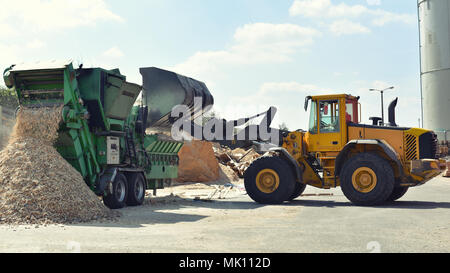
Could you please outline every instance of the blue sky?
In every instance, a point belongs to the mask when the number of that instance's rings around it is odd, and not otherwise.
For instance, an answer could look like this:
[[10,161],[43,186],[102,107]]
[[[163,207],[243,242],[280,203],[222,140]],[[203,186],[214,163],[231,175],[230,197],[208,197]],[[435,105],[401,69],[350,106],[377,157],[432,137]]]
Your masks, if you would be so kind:
[[197,0],[104,1],[100,0],[48,0],[8,1],[0,0],[0,65],[3,69],[13,63],[68,59],[83,63],[87,66],[99,66],[107,68],[119,68],[132,82],[141,83],[139,67],[154,66],[172,70],[205,82],[215,97],[215,109],[222,118],[236,118],[261,112],[273,104],[279,108],[275,124],[285,121],[290,129],[306,129],[306,115],[303,109],[304,97],[311,94],[348,93],[361,96],[363,121],[369,123],[368,116],[380,116],[380,97],[367,89],[395,86],[395,90],[385,95],[385,107],[396,96],[400,97],[397,111],[398,123],[404,126],[417,126],[420,116],[419,41],[416,0],[229,0],[225,1]]

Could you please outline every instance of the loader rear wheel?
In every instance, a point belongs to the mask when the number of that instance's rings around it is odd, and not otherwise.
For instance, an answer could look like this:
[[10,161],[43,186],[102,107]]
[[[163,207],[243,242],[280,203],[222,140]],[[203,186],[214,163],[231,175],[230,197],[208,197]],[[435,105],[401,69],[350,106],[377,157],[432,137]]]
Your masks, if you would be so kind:
[[289,199],[293,195],[295,188],[295,181],[293,173],[287,162],[278,157],[263,157],[254,161],[246,171],[244,174],[244,182],[247,193],[254,201],[263,204],[280,204]]
[[128,190],[127,179],[125,175],[121,173],[118,173],[112,183],[112,191],[111,193],[109,189],[107,189],[107,194],[103,197],[103,201],[106,206],[111,209],[119,209],[125,207],[128,194]]
[[404,196],[407,192],[409,188],[410,187],[395,187],[392,193],[387,200],[388,202],[392,202],[397,200]]
[[291,201],[295,199],[301,195],[305,190],[307,185],[302,183],[298,183],[298,181],[295,186],[295,188],[293,193],[287,200],[287,201]]
[[145,197],[146,184],[145,177],[140,173],[131,173],[128,177],[128,197],[126,203],[129,206],[138,206],[143,204]]
[[395,181],[393,170],[387,161],[378,155],[370,153],[362,153],[350,158],[344,165],[341,174],[341,187],[344,194],[351,202],[357,205],[368,206],[379,205],[385,202],[391,195],[393,193]]

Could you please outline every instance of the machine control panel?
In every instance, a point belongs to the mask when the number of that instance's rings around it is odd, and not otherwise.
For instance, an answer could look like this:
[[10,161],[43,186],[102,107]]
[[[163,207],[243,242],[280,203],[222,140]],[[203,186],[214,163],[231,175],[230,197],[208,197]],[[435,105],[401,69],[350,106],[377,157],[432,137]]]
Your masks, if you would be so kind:
[[113,165],[121,163],[120,162],[120,139],[117,137],[107,137],[107,164]]

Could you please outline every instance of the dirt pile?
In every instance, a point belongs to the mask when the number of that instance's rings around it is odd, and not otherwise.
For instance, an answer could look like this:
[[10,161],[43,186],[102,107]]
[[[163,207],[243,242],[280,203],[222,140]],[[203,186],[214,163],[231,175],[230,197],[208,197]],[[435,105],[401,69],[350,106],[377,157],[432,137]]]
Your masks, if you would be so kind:
[[222,147],[214,147],[214,151],[217,159],[219,160],[220,164],[228,167],[235,172],[238,177],[243,178],[244,174],[246,170],[254,160],[262,156],[256,152],[253,148],[246,150],[239,148],[232,150],[230,148]]
[[79,172],[72,167],[56,150],[53,145],[58,136],[57,132],[61,118],[61,107],[56,108],[21,109],[17,117],[17,121],[7,147],[0,152],[0,224],[59,224],[83,222],[111,218],[118,215],[103,205],[102,201],[88,188]]
[[228,183],[237,181],[243,177],[245,171],[255,159],[261,156],[252,148],[247,150],[240,148],[233,150],[219,145],[204,141],[193,140],[186,142],[178,154],[180,159],[178,177],[175,182],[191,182],[202,183],[209,182]]
[[219,179],[219,164],[215,156],[211,142],[194,140],[192,141],[186,141],[178,155],[179,157],[179,166],[177,182],[211,182]]
[[216,181],[222,184],[230,183],[239,181],[239,178],[235,171],[230,167],[221,163],[219,163],[220,171],[219,179],[220,180]]

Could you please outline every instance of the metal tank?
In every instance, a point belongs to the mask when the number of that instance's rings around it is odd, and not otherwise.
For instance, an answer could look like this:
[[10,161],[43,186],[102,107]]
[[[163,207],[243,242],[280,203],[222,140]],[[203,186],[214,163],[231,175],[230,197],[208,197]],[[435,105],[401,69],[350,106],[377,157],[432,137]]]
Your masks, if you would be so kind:
[[422,100],[422,113],[423,127],[434,130],[438,135],[439,140],[443,141],[447,140],[450,135],[450,0],[419,0],[418,5],[420,36],[421,70]]

